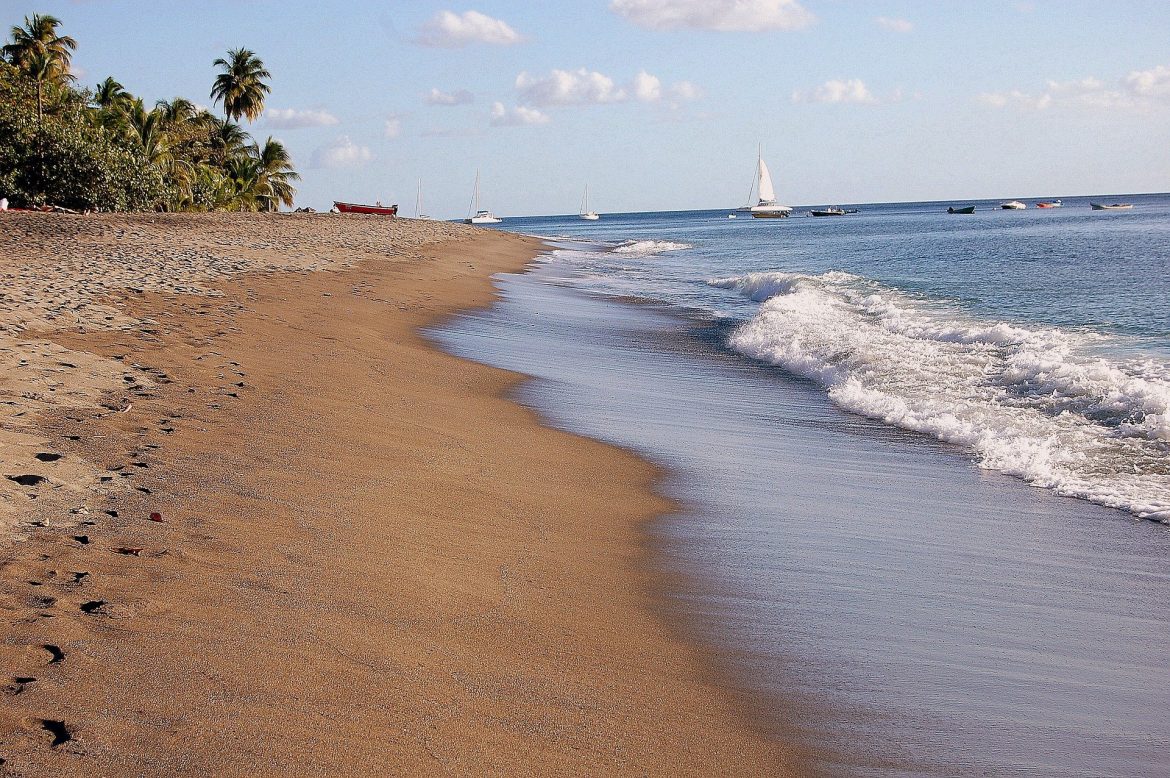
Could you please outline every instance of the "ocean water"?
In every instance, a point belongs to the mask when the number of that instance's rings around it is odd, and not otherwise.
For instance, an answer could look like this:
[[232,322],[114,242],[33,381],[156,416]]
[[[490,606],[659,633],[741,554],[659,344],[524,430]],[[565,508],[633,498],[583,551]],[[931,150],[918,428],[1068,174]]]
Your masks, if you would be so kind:
[[559,426],[633,448],[671,469],[663,488],[687,506],[654,529],[665,564],[693,575],[695,589],[671,593],[670,606],[724,657],[729,677],[764,710],[759,724],[808,748],[811,769],[832,774],[932,774],[1163,775],[1170,769],[1170,433],[1170,196],[1141,195],[1130,212],[1091,212],[1087,198],[1065,198],[1062,209],[1001,211],[982,201],[974,215],[948,215],[942,203],[863,205],[849,216],[758,221],[733,211],[608,215],[594,224],[566,218],[509,219],[501,227],[550,238],[550,252],[527,273],[499,277],[501,301],[491,309],[462,316],[434,335],[454,352],[533,375],[519,397]]

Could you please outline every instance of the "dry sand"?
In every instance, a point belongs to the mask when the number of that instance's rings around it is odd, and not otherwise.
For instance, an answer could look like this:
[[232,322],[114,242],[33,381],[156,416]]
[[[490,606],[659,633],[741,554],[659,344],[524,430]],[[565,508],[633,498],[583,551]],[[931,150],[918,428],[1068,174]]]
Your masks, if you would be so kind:
[[443,223],[311,215],[83,216],[7,214],[0,221],[0,456],[4,474],[0,519],[3,703],[0,709],[0,775],[776,774],[792,769],[792,755],[761,735],[702,655],[661,616],[663,586],[642,527],[669,506],[652,494],[655,470],[629,453],[549,429],[504,396],[519,377],[442,354],[422,340],[417,329],[453,311],[490,301],[490,273],[519,269],[540,247],[530,239]]

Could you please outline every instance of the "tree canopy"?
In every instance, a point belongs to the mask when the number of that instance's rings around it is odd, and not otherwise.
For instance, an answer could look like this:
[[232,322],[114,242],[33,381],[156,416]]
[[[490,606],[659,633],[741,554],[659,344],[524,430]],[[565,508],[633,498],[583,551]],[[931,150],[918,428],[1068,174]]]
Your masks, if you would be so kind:
[[241,118],[252,121],[262,114],[271,76],[255,53],[240,47],[213,63],[223,70],[213,80],[212,95],[223,106],[225,117],[217,116],[182,96],[149,105],[111,75],[91,89],[77,87],[70,68],[77,41],[59,33],[61,22],[53,16],[34,14],[13,28],[0,53],[0,192],[15,208],[50,204],[85,210],[271,210],[293,205],[298,177],[286,147],[271,137],[259,145],[238,123]]
[[227,58],[217,58],[212,65],[222,68],[223,72],[216,76],[210,96],[222,104],[226,115],[237,122],[242,116],[253,122],[263,111],[266,95],[272,90],[266,82],[272,75],[264,68],[263,63],[252,51],[242,48],[229,50]]

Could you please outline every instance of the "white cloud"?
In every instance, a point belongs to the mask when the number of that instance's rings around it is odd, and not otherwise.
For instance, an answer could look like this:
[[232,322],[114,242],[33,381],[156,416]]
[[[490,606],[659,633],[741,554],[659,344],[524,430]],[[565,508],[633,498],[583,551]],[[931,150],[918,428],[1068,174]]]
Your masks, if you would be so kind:
[[1166,101],[1170,96],[1170,67],[1164,66],[1158,66],[1144,71],[1131,71],[1123,80],[1123,87],[1137,98]]
[[1029,110],[1041,110],[1062,106],[1103,109],[1147,110],[1161,106],[1170,106],[1170,67],[1161,65],[1146,70],[1132,71],[1112,85],[1094,77],[1061,82],[1048,80],[1041,91],[1031,93],[1016,89],[978,95],[978,101],[990,107],[1001,108],[1011,107]]
[[828,81],[812,90],[797,90],[792,93],[792,102],[839,103],[872,104],[879,102],[860,79],[836,79]]
[[347,167],[370,161],[373,157],[370,148],[353,143],[348,136],[342,135],[328,145],[319,147],[313,152],[311,162],[312,168],[338,168]]
[[661,99],[662,95],[662,87],[661,80],[657,77],[650,74],[645,71],[640,71],[635,77],[632,84],[632,91],[636,99],[645,102],[655,102]]
[[432,88],[428,94],[424,97],[424,102],[431,105],[454,106],[472,103],[474,99],[473,93],[465,89],[458,89],[450,93],[442,91],[436,88]]
[[550,117],[539,110],[531,107],[521,105],[508,109],[500,102],[496,102],[491,106],[490,117],[490,125],[495,126],[528,126],[545,124],[550,121]]
[[681,81],[673,84],[670,89],[672,95],[678,100],[685,101],[698,100],[702,95],[702,91],[700,87],[688,81]]
[[523,71],[516,78],[515,86],[523,99],[533,104],[546,106],[553,105],[594,104],[620,102],[627,98],[626,92],[617,86],[612,78],[601,73],[581,68],[575,71],[553,70],[550,75],[543,77],[534,77]]
[[402,129],[401,119],[396,116],[392,116],[384,121],[384,137],[388,139],[394,139],[400,136]]
[[697,99],[701,93],[698,87],[687,81],[675,83],[666,88],[660,78],[645,71],[639,71],[629,84],[618,84],[611,76],[598,72],[580,68],[572,71],[556,70],[545,76],[533,76],[524,71],[517,76],[515,86],[523,102],[543,107],[554,106],[611,104],[635,100],[647,103],[660,103],[668,93],[677,101]]
[[473,10],[459,14],[449,11],[441,11],[423,25],[415,41],[426,46],[450,48],[460,47],[475,43],[483,43],[497,45],[513,45],[523,41],[523,37],[505,22]]
[[815,16],[796,0],[612,0],[609,9],[637,25],[654,30],[690,28],[725,32],[779,30],[793,30],[806,27],[815,21]]
[[875,23],[886,30],[899,33],[908,33],[912,31],[914,26],[911,21],[905,19],[880,16],[875,18]]
[[339,119],[325,110],[265,109],[262,118],[262,126],[274,129],[298,129],[310,127],[316,127],[333,126],[339,124]]

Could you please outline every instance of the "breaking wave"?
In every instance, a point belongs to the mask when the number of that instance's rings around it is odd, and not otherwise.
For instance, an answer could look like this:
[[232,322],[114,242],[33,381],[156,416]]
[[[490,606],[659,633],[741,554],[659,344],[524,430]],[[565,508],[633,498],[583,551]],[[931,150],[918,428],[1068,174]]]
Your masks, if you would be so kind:
[[1002,471],[1066,495],[1129,511],[1140,517],[1170,523],[1170,365],[1149,359],[1120,359],[1100,356],[1108,338],[1099,334],[982,320],[940,303],[918,299],[860,276],[835,271],[816,275],[770,272],[711,280],[707,283],[761,303],[756,315],[733,332],[729,345],[743,354],[770,362],[821,383],[837,405],[850,411],[963,446],[973,453],[981,467]]
[[654,255],[669,251],[681,250],[691,248],[691,244],[679,242],[660,240],[642,240],[638,241],[626,241],[613,249],[613,253],[641,257]]

